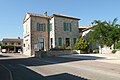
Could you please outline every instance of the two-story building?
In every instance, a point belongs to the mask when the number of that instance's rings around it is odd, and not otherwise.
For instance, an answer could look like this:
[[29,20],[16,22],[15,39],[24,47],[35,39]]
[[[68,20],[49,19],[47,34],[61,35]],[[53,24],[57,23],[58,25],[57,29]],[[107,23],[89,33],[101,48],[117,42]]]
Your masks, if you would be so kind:
[[47,51],[53,48],[59,48],[64,45],[66,46],[64,47],[69,47],[73,45],[76,41],[77,38],[79,38],[79,29],[78,31],[79,24],[79,20],[81,19],[77,18],[68,16],[59,14],[54,14],[51,16],[37,14],[27,13],[26,14],[23,21],[23,27],[24,31],[23,36],[23,41],[24,45],[23,49],[23,53],[30,56],[35,54],[35,51],[42,50]]
[[2,43],[3,47],[1,48],[6,50],[4,51],[10,53],[10,52],[15,53],[22,51],[23,41],[23,39],[17,38],[19,39],[15,38],[3,38]]

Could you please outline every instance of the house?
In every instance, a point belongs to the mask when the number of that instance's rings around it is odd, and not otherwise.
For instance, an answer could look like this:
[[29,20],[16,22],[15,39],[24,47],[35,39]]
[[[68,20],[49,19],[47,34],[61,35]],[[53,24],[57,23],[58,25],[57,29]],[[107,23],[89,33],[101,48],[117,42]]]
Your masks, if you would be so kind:
[[23,39],[17,38],[19,39],[11,38],[3,38],[2,42],[3,46],[2,49],[5,49],[5,52],[11,53],[9,52],[16,53],[20,51],[22,51]]
[[[80,36],[87,40],[89,34],[92,30],[93,27],[94,29],[94,26],[80,26],[79,29]],[[99,49],[99,43],[97,42],[94,46],[91,42],[89,46],[90,52],[94,51],[93,50]]]
[[86,37],[89,32],[90,31],[92,27],[90,26],[80,26],[79,28],[79,32],[81,37]]
[[64,45],[66,46],[64,47],[69,47],[73,45],[75,42],[78,37],[79,39],[79,33],[78,29],[79,23],[78,21],[81,19],[77,18],[68,16],[59,14],[54,14],[51,16],[38,14],[26,13],[23,21],[23,30],[24,28],[23,37],[23,43],[24,45],[23,50],[23,54],[31,56],[35,54],[35,50],[36,51],[42,50],[47,51],[53,48],[60,48]]

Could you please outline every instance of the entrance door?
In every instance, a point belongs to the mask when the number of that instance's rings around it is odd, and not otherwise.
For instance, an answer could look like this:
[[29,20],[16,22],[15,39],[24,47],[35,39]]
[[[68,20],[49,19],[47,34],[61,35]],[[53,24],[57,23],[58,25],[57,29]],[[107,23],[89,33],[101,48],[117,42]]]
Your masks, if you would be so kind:
[[66,47],[69,47],[70,45],[70,38],[66,38]]
[[44,38],[40,38],[40,48],[39,46],[40,50],[44,50]]

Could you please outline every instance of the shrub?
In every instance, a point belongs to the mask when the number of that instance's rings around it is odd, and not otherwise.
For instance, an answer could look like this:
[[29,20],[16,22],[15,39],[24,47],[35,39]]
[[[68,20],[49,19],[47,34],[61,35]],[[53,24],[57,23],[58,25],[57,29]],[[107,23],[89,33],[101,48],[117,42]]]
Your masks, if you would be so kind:
[[120,49],[120,43],[119,41],[116,45],[116,49]]
[[83,38],[79,38],[76,42],[74,46],[73,45],[73,49],[78,50],[87,51],[89,47],[89,43]]
[[112,50],[112,53],[115,54],[117,50]]

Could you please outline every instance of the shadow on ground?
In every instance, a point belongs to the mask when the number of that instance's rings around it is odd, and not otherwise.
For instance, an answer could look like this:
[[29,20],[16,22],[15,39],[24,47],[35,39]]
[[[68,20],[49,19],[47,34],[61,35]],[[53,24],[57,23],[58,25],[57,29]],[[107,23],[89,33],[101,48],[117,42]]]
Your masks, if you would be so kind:
[[[104,59],[106,59],[104,57],[100,57],[90,56],[82,56],[84,55],[80,56],[79,58],[70,58],[66,57],[68,58],[64,57],[51,57],[37,58],[36,57],[24,58],[10,59],[6,59],[2,60],[1,58],[0,62],[5,63],[11,62],[12,64],[17,63],[18,64],[22,64],[26,66],[37,66],[48,65],[57,64],[71,62],[77,61],[90,60]],[[8,57],[6,56],[4,56],[0,55],[0,56],[4,57]]]
[[0,58],[9,57],[11,56],[0,55]]
[[[104,58],[99,57],[83,56],[81,57],[83,58],[73,58],[57,57],[41,58],[37,58],[33,57],[29,58],[25,58],[11,59],[6,59],[2,60],[1,58],[0,63],[1,64],[2,64],[7,67],[8,67],[8,69],[12,72],[13,78],[13,80],[87,80],[87,79],[73,75],[69,73],[64,73],[47,76],[44,76],[33,71],[25,67],[23,67],[26,66],[39,66],[48,65],[57,64],[71,62],[76,61],[89,60],[104,59]],[[3,75],[3,72],[6,76],[6,72],[5,74],[4,70],[1,69],[0,71],[0,75]],[[2,56],[2,54],[0,58],[3,57],[8,57],[6,56]],[[5,80],[1,78],[4,78],[0,76],[0,79]],[[25,65],[23,66],[18,65],[20,64]],[[10,65],[15,65],[12,67],[10,67]]]

